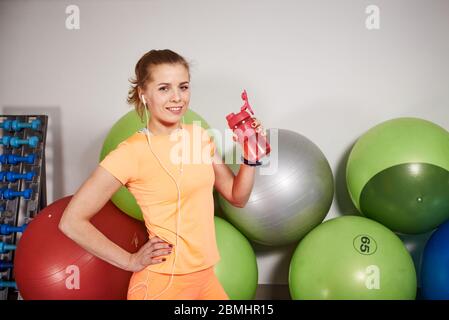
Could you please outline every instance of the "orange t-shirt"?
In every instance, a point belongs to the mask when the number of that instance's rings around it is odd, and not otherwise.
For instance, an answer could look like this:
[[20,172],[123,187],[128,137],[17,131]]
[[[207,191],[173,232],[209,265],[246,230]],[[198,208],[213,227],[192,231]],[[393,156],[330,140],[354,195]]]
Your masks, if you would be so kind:
[[[182,176],[179,170],[180,164],[175,162],[181,159],[181,135],[175,141],[172,135],[150,135],[151,146],[154,152],[178,183],[181,194],[181,213],[177,247],[175,246],[176,240],[176,226],[178,215],[178,190],[174,181],[161,166],[149,147],[147,137],[143,130],[136,133],[121,143],[101,161],[100,165],[117,178],[134,196],[143,214],[144,221],[150,237],[156,236],[173,245],[172,253],[166,256],[167,260],[161,263],[148,266],[148,269],[155,272],[171,274],[175,250],[178,250],[174,274],[185,274],[205,269],[217,263],[220,259],[215,236],[213,187],[215,180],[215,176],[212,164],[212,158],[215,151],[215,146],[206,130],[195,124],[183,124],[185,142],[183,156],[183,171]],[[180,134],[183,130],[178,130],[176,134]]]

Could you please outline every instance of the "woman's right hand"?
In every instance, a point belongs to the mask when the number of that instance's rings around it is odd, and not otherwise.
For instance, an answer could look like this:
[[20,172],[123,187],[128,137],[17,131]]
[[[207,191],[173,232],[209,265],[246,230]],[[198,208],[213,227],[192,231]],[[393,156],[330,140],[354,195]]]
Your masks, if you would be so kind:
[[149,265],[158,264],[167,260],[163,256],[172,253],[172,245],[157,237],[153,237],[135,253],[131,254],[129,262],[127,268],[128,271],[137,272],[142,270]]

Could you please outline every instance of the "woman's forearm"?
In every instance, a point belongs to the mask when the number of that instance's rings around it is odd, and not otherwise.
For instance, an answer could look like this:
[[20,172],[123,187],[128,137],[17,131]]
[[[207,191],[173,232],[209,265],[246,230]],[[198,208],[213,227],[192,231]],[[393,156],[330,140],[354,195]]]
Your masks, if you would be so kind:
[[131,254],[110,240],[95,227],[90,221],[78,220],[74,221],[66,221],[59,226],[60,230],[67,236],[87,251],[94,255],[119,268],[127,270],[130,260]]
[[255,167],[249,166],[241,163],[238,174],[234,178],[232,194],[235,203],[239,205],[239,207],[244,207],[248,201],[254,184],[255,174]]

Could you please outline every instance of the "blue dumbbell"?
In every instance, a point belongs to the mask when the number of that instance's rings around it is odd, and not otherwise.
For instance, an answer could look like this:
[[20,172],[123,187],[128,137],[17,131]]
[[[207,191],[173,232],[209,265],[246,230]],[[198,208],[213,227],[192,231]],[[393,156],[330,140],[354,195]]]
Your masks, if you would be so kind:
[[39,143],[39,139],[37,136],[33,136],[27,139],[21,139],[17,137],[5,136],[4,136],[0,138],[0,144],[4,145],[5,146],[10,146],[15,148],[19,148],[23,145],[28,145],[33,148],[37,147],[38,143]]
[[39,119],[35,119],[30,123],[22,123],[17,120],[7,120],[2,123],[0,123],[0,128],[2,128],[7,131],[19,131],[24,128],[30,128],[34,130],[38,130],[40,128],[41,122]]
[[23,226],[17,227],[11,226],[7,224],[0,224],[0,235],[10,235],[10,234],[18,232],[23,233],[27,226],[27,224],[21,225]]
[[4,212],[6,209],[5,205],[0,205],[0,214]]
[[0,182],[1,182],[5,181],[5,177],[7,182],[14,182],[20,179],[25,179],[25,181],[31,181],[35,174],[34,172],[29,172],[22,174],[14,172],[5,171],[1,171],[0,174]]
[[7,251],[11,251],[16,249],[16,246],[11,244],[8,244],[4,242],[0,242],[0,253],[6,253]]
[[10,146],[17,148],[21,147],[23,145],[28,145],[33,148],[37,147],[39,142],[39,138],[37,136],[33,136],[27,139],[21,139],[17,137],[12,137],[9,142]]
[[3,128],[4,130],[11,131],[12,127],[12,120],[6,120],[2,123],[0,123],[0,128]]
[[8,262],[5,260],[1,260],[0,263],[0,272],[3,272],[8,270],[9,269],[13,268],[14,266],[12,262]]
[[35,119],[30,123],[22,123],[17,120],[12,121],[11,125],[11,129],[14,131],[19,131],[24,128],[30,128],[34,130],[38,130],[41,124],[41,122],[39,119]]
[[[33,178],[35,174],[35,172],[32,171],[22,174],[14,172],[6,172],[6,180],[9,182],[14,182],[20,179],[24,179],[26,181],[31,181]],[[0,181],[2,181],[1,178],[1,173],[3,173],[2,171],[0,174]]]
[[[21,156],[8,154],[9,155],[3,154],[5,155],[0,155],[0,160],[2,164],[8,164],[15,165],[21,162],[24,163],[29,164],[33,164],[35,160],[36,155],[34,154],[30,154],[26,156],[22,157]],[[6,156],[6,160],[4,159]]]
[[4,136],[0,138],[0,144],[5,146],[9,146],[10,142],[10,139],[13,137],[9,136]]
[[7,189],[3,191],[2,194],[3,199],[10,200],[15,199],[13,198],[22,196],[24,199],[29,200],[31,197],[32,193],[32,189],[26,189],[23,191],[16,191],[12,189]]
[[12,288],[17,289],[17,285],[16,282],[8,281],[1,281],[0,279],[0,288]]

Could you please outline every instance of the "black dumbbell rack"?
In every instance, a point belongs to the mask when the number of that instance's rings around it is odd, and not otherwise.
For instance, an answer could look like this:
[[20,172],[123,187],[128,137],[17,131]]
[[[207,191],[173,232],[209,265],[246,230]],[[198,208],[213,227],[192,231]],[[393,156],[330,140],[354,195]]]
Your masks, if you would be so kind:
[[[19,179],[13,182],[7,181],[6,176],[0,183],[0,189],[8,188],[17,191],[32,189],[31,198],[28,200],[21,196],[5,199],[2,194],[0,197],[0,207],[3,207],[4,211],[0,213],[0,224],[5,224],[16,227],[29,223],[37,214],[37,213],[47,205],[46,191],[45,149],[48,119],[47,115],[0,115],[0,123],[10,120],[12,121],[16,120],[22,123],[30,123],[34,120],[40,120],[40,125],[38,129],[28,128],[23,128],[18,131],[9,131],[2,126],[0,130],[0,137],[8,136],[23,139],[27,139],[32,136],[36,136],[40,139],[35,148],[28,145],[23,145],[16,147],[5,145],[0,145],[1,154],[13,155],[23,157],[35,154],[34,162],[32,164],[21,162],[15,164],[6,162],[1,163],[1,171],[6,172],[14,172],[23,174],[33,171],[35,174],[31,181],[27,181],[24,179]],[[0,287],[0,300],[16,300],[20,298],[18,291],[13,287]],[[14,232],[8,235],[0,235],[0,242],[16,245],[20,239],[21,233]],[[14,278],[13,268],[9,268],[2,272],[0,269],[0,280],[4,281],[13,282]],[[0,260],[13,262],[15,250],[0,253]]]

